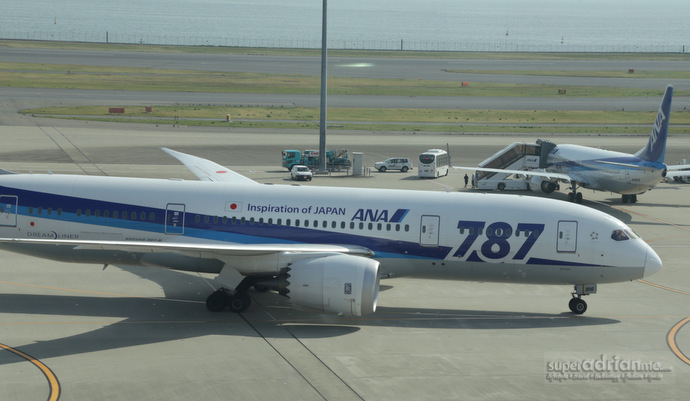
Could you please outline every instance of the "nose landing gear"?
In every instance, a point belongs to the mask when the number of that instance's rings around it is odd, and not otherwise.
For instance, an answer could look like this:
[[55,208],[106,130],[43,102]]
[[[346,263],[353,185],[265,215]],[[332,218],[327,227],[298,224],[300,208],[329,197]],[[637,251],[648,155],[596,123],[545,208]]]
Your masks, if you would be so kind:
[[591,285],[575,285],[571,300],[569,302],[569,308],[573,313],[578,314],[583,314],[587,309],[587,304],[581,297],[585,295],[594,294],[597,292],[597,287],[595,283]]

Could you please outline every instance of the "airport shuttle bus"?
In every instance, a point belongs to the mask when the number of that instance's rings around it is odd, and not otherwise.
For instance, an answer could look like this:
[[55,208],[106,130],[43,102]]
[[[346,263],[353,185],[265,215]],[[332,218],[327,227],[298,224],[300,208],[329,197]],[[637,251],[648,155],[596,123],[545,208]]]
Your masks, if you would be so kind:
[[435,178],[447,175],[449,167],[449,156],[446,151],[439,149],[429,149],[429,150],[419,155],[419,161],[418,176],[421,178]]

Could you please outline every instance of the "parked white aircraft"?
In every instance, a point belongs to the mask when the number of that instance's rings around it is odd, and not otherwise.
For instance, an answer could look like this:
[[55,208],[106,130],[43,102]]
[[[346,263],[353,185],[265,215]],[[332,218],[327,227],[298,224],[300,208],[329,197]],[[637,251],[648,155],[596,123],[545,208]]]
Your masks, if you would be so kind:
[[547,194],[555,190],[559,181],[570,184],[569,201],[582,202],[582,193],[576,191],[580,187],[622,194],[622,203],[637,203],[637,195],[650,190],[666,176],[684,175],[680,170],[690,167],[689,165],[667,166],[664,160],[673,90],[673,86],[668,85],[656,117],[647,145],[635,154],[629,154],[576,145],[555,145],[546,156],[545,169],[517,170],[470,167],[455,167],[457,168],[502,173],[522,174],[531,177],[531,187],[540,189]]
[[657,254],[624,223],[598,210],[554,200],[484,194],[270,185],[260,184],[208,160],[165,149],[192,170],[202,181],[193,181],[64,175],[15,174],[6,172],[0,178],[0,248],[60,261],[123,265],[147,265],[188,271],[218,273],[214,281],[218,288],[206,301],[208,309],[243,312],[250,304],[249,288],[271,289],[289,297],[294,305],[334,313],[357,316],[375,312],[381,276],[410,276],[426,278],[523,283],[575,285],[569,309],[582,314],[587,308],[581,296],[596,292],[596,284],[641,279],[659,270],[663,266]]

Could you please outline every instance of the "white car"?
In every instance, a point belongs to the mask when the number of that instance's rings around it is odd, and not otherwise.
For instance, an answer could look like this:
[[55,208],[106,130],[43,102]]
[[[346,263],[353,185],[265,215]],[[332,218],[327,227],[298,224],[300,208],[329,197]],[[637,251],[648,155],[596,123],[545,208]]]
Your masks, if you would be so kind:
[[296,165],[292,167],[291,171],[291,175],[292,179],[297,181],[300,180],[304,180],[311,181],[312,179],[312,173],[310,169],[306,166],[302,165]]
[[413,168],[413,166],[409,158],[399,158],[390,158],[382,162],[376,162],[375,167],[378,171],[382,172],[386,172],[388,170],[399,170],[404,173]]

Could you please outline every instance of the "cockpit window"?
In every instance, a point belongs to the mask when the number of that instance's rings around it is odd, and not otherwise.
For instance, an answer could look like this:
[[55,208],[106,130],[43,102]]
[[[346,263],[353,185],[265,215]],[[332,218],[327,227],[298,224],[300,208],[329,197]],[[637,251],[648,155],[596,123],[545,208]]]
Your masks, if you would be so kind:
[[614,230],[612,233],[611,238],[616,241],[622,241],[629,240],[630,238],[627,233],[623,230]]

